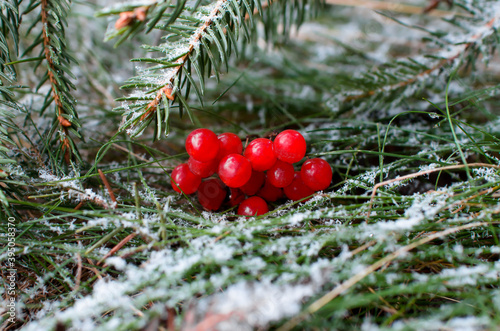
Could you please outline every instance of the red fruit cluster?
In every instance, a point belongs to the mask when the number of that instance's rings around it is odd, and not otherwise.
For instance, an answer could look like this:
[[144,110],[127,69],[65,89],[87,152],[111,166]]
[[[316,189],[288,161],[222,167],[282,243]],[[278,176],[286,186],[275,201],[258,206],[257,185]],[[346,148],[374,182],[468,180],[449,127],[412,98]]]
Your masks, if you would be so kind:
[[[183,163],[175,168],[171,176],[171,183],[175,191],[190,194],[197,192],[199,202],[207,210],[214,211],[219,209],[225,201],[231,206],[239,205],[238,210],[238,215],[251,216],[266,214],[269,210],[266,202],[273,202],[285,196],[294,201],[300,200],[312,195],[315,191],[324,190],[330,185],[332,178],[332,169],[327,162],[319,158],[309,159],[304,162],[300,171],[295,171],[293,164],[302,160],[306,152],[306,141],[300,133],[294,130],[286,130],[278,134],[274,140],[258,138],[250,142],[243,152],[242,140],[234,133],[223,133],[218,136],[210,130],[201,128],[193,131],[188,135],[185,145],[190,158],[187,163]],[[220,178],[211,178],[202,182],[202,178],[209,177],[216,173]]]

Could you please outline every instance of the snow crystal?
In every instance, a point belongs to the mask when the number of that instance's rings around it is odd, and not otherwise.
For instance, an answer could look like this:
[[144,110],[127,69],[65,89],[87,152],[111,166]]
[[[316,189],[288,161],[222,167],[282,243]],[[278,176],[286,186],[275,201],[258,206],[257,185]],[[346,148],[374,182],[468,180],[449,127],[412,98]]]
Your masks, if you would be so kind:
[[[411,319],[404,321],[399,320],[394,322],[392,326],[392,330],[407,330],[409,329],[434,331],[443,330],[467,331],[487,330],[489,325],[487,316],[476,316],[458,317],[454,317],[448,320],[441,321],[438,316],[419,320],[418,321]],[[374,330],[379,328],[372,324],[372,328],[362,330]]]
[[314,289],[312,285],[276,285],[271,283],[269,279],[264,279],[260,282],[239,282],[227,288],[223,293],[204,299],[200,300],[199,305],[213,314],[236,314],[232,318],[217,325],[218,330],[232,330],[241,329],[244,325],[237,316],[245,316],[245,323],[253,327],[262,326],[272,321],[275,321],[287,316],[291,316],[299,312],[301,308],[303,299],[313,295]]
[[498,278],[498,272],[491,275],[487,274],[489,267],[485,265],[472,266],[474,267],[461,266],[456,269],[443,269],[440,275],[445,278],[449,278],[447,284],[451,286],[476,285],[478,277],[487,277],[488,275],[494,279]]
[[445,206],[450,195],[439,192],[434,192],[432,193],[428,193],[424,195],[416,194],[413,204],[405,210],[405,217],[394,221],[387,221],[385,222],[381,221],[371,226],[376,233],[376,238],[382,238],[386,237],[389,231],[405,231],[410,230],[422,222],[423,220],[432,218]]
[[463,254],[463,246],[461,245],[456,245],[453,247],[453,251],[458,254],[460,255]]
[[474,174],[485,179],[486,181],[491,183],[495,183],[500,181],[500,177],[497,172],[498,172],[498,170],[493,168],[488,168],[482,167],[480,168],[473,168],[472,171]]
[[106,259],[106,264],[110,265],[114,267],[118,270],[124,270],[127,264],[125,260],[119,257],[110,257]]
[[500,254],[500,246],[492,246],[490,249],[491,253],[496,254]]
[[430,163],[432,164],[424,165],[419,167],[421,172],[427,171],[435,169],[439,167],[439,164],[435,163]]
[[[104,280],[99,280],[95,283],[92,295],[76,301],[74,306],[66,310],[59,313],[59,317],[63,320],[67,319],[75,321],[79,319],[84,320],[89,317],[95,315],[99,306],[106,307],[121,307],[128,308],[133,305],[131,299],[125,294],[128,288],[128,284],[102,279]],[[78,328],[77,325],[72,325],[74,326]]]
[[307,213],[295,213],[291,215],[287,218],[288,223],[292,226],[296,226],[302,222],[304,220],[308,218],[309,214],[309,212],[305,212]]

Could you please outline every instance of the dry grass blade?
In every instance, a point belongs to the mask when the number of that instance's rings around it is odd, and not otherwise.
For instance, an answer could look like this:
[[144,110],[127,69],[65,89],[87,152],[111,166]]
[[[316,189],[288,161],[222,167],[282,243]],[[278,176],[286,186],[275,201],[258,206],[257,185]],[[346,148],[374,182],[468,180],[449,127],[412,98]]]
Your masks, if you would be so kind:
[[492,224],[499,224],[499,222],[474,222],[476,223],[467,224],[431,234],[413,243],[403,247],[390,254],[356,274],[311,304],[304,312],[293,318],[278,329],[278,331],[287,331],[292,329],[301,322],[305,320],[308,316],[318,311],[328,303],[370,274],[392,261],[414,249],[433,240],[444,237],[457,232],[477,227],[486,226]]
[[410,179],[415,178],[437,172],[451,170],[462,169],[468,167],[482,167],[489,168],[500,169],[500,166],[496,165],[489,164],[483,163],[473,163],[465,165],[455,165],[436,168],[430,169],[407,175],[385,181],[379,183],[375,185],[372,191],[370,202],[368,210],[368,217],[370,217],[372,207],[378,188],[385,186],[389,184]]
[[97,265],[100,265],[104,260],[113,255],[117,252],[126,244],[131,240],[138,234],[136,233],[132,233],[126,237],[112,249],[102,258],[98,261]]
[[112,201],[113,202],[112,207],[114,209],[116,208],[116,204],[117,202],[115,196],[109,183],[102,170],[98,169],[98,171],[99,175],[105,186]]
[[[337,5],[359,7],[371,9],[376,10],[385,10],[398,13],[419,15],[423,14],[438,17],[444,17],[452,15],[456,13],[455,11],[451,11],[441,10],[436,9],[425,11],[426,8],[418,6],[395,2],[384,1],[362,0],[326,0],[325,3],[332,5]],[[467,12],[462,15],[471,16]]]

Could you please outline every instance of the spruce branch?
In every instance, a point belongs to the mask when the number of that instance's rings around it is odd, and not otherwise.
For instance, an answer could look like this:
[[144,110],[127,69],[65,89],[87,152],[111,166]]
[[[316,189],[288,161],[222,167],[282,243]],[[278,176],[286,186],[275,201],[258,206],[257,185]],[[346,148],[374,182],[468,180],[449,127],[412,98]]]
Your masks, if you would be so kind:
[[[10,0],[11,1],[4,1],[1,5],[0,10],[0,28],[1,32],[0,37],[0,50],[1,48],[0,57],[0,77],[7,82],[11,82],[16,77],[16,73],[14,67],[6,64],[12,61],[11,53],[13,50],[17,56],[19,37],[18,29],[20,21],[18,2]],[[0,93],[4,94],[4,91],[0,89]],[[7,41],[11,40],[13,45]],[[4,85],[3,80],[1,85]]]
[[[164,43],[155,46],[146,44],[143,48],[150,52],[163,53],[163,57],[146,57],[134,59],[131,61],[152,64],[138,75],[128,80],[122,89],[136,89],[131,95],[117,99],[127,103],[115,109],[124,112],[121,128],[133,136],[140,135],[152,120],[156,121],[155,139],[159,139],[162,134],[169,135],[169,111],[175,104],[179,109],[181,117],[185,109],[192,122],[195,120],[187,100],[191,91],[195,92],[202,105],[203,101],[205,79],[214,75],[217,81],[223,69],[229,69],[229,59],[234,52],[238,56],[239,40],[242,36],[246,42],[256,42],[257,19],[253,16],[260,15],[265,27],[265,37],[270,41],[282,41],[293,25],[298,26],[302,23],[307,13],[312,13],[321,3],[317,1],[270,1],[264,4],[257,0],[218,0],[209,5],[189,7],[182,1],[170,7],[159,1],[145,7],[144,3],[137,4],[135,8],[128,5],[101,11],[98,15],[121,14],[114,27],[120,29],[110,36],[122,34],[127,37],[137,33],[141,29],[149,31],[153,29],[160,30],[163,34]],[[140,19],[136,11],[141,8],[148,14]],[[284,31],[277,31],[280,21]]]
[[343,88],[335,90],[336,94],[331,100],[342,111],[350,110],[354,105],[356,112],[379,111],[388,111],[406,102],[408,97],[416,93],[434,89],[445,84],[450,73],[467,65],[474,64],[480,55],[487,59],[495,49],[496,40],[499,36],[498,29],[500,25],[500,7],[492,3],[481,5],[461,1],[454,3],[468,14],[463,15],[459,13],[445,20],[455,27],[459,27],[459,32],[446,32],[442,28],[436,29],[432,26],[412,25],[385,14],[381,14],[406,28],[414,29],[428,34],[426,42],[435,50],[430,54],[423,54],[401,59],[375,66],[371,69],[344,81]]
[[500,13],[498,13],[493,18],[489,20],[479,32],[471,36],[468,42],[457,45],[454,48],[446,57],[439,60],[435,65],[420,72],[406,80],[400,81],[394,84],[382,86],[376,89],[361,93],[347,96],[344,100],[346,103],[354,100],[366,98],[377,94],[385,90],[385,92],[399,89],[423,80],[433,73],[443,68],[467,53],[469,51],[479,42],[480,42],[494,33],[497,34],[498,23],[500,19]]
[[172,84],[182,69],[186,64],[188,59],[194,51],[196,46],[213,22],[224,6],[227,5],[228,0],[219,0],[216,5],[203,24],[192,36],[186,54],[184,55],[174,62],[175,66],[168,80],[156,95],[155,99],[147,105],[145,113],[140,117],[140,121],[143,121],[149,117],[154,113],[161,102],[164,96],[168,99],[173,101],[174,100]]
[[[203,24],[195,33],[191,38],[191,41],[187,53],[173,63],[178,64],[174,68],[174,70],[168,82],[160,90],[157,94],[154,100],[149,103],[146,107],[146,112],[140,117],[140,121],[143,121],[154,114],[157,108],[160,104],[164,96],[173,102],[175,98],[174,98],[172,85],[175,79],[186,64],[188,59],[194,51],[196,46],[218,15],[223,7],[227,6],[228,0],[219,0],[214,8]],[[247,12],[245,16],[245,20],[250,19],[250,15],[256,15],[259,13],[259,9],[255,8],[252,13]],[[267,8],[274,1],[270,0],[270,1],[261,5],[261,9]]]
[[[95,192],[91,189],[85,189],[80,181],[74,180],[69,181],[70,177],[60,178],[56,177],[48,168],[44,167],[39,171],[40,174],[40,178],[45,181],[39,185],[56,188],[56,191],[62,195],[66,193],[69,198],[73,198],[80,202],[89,201],[105,209],[112,209],[116,206],[116,201],[109,202],[101,195]],[[34,199],[36,196],[29,196],[28,199]]]
[[9,131],[17,132],[21,130],[10,120],[13,116],[11,112],[0,109],[0,204],[8,205],[7,196],[14,190],[8,182],[10,176],[13,169],[12,167],[18,162],[9,155],[13,146],[16,146],[15,142],[10,138]]
[[17,145],[11,138],[11,133],[20,131],[12,120],[14,116],[12,110],[19,110],[20,106],[15,102],[13,90],[16,77],[16,72],[14,66],[8,65],[12,60],[12,52],[16,55],[18,51],[19,35],[18,30],[20,21],[18,1],[6,1],[1,4],[0,19],[0,89],[0,203],[3,207],[8,205],[7,197],[12,195],[14,191],[12,183],[9,183],[10,176],[13,171],[13,166],[18,162],[10,156],[12,149]]
[[[70,62],[77,62],[68,52],[66,44],[66,39],[64,27],[66,18],[70,7],[70,1],[41,0],[40,5],[40,20],[42,24],[42,37],[40,41],[42,48],[41,55],[45,58],[47,65],[47,78],[51,85],[51,92],[52,98],[46,98],[48,104],[54,102],[56,109],[56,115],[60,136],[61,150],[64,160],[69,164],[72,154],[78,157],[78,153],[70,135],[70,132],[81,139],[81,135],[77,131],[80,125],[75,107],[75,101],[70,91],[76,88],[65,75],[68,75],[74,78],[69,68]],[[45,104],[44,108],[49,105]]]

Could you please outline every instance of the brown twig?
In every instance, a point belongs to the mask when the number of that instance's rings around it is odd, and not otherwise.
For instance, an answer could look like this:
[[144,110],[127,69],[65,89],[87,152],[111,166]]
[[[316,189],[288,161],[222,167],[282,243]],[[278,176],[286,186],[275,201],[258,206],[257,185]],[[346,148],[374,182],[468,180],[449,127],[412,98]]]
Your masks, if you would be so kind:
[[121,241],[114,247],[103,257],[97,262],[97,265],[100,265],[104,260],[113,255],[117,252],[127,243],[134,238],[137,234],[138,233],[132,233],[126,237]]
[[167,309],[167,319],[166,323],[167,331],[175,331],[175,320],[176,312],[174,308],[170,307],[168,308]]
[[77,262],[77,269],[75,285],[74,292],[75,292],[79,289],[81,280],[82,270],[82,261],[81,257],[79,253],[76,254]]
[[121,12],[119,15],[119,19],[115,22],[115,30],[119,30],[125,27],[132,25],[136,20],[141,21],[145,21],[147,13],[147,12],[151,6],[152,5],[148,6],[144,6],[136,8],[132,11]]
[[240,312],[233,312],[217,314],[208,312],[203,319],[197,324],[193,326],[187,324],[183,329],[186,331],[197,331],[216,330],[216,326],[220,323],[228,320],[235,315],[241,319],[244,319]]
[[446,2],[450,8],[452,7],[453,3],[453,1],[451,0],[430,0],[430,1],[429,5],[424,8],[423,13],[429,13],[433,12],[437,8],[441,1],[442,2]]
[[230,233],[232,231],[226,231],[226,232],[218,236],[214,241],[214,243],[218,241]]
[[347,258],[350,258],[355,255],[359,253],[372,246],[377,242],[373,240],[373,241],[368,242],[359,247],[354,250],[350,252]]
[[[49,184],[44,183],[45,185],[58,186],[60,189],[67,190],[69,195],[75,194],[77,198],[82,201],[74,208],[77,210],[81,207],[82,202],[86,201],[90,201],[106,209],[110,208],[110,206],[105,200],[98,196],[94,194],[90,195],[83,191],[79,188],[66,183],[65,181],[54,180],[48,183]],[[43,169],[54,179],[58,179],[51,173],[51,171],[46,168]]]
[[147,245],[146,245],[142,245],[144,246],[140,246],[134,249],[133,250],[123,254],[120,257],[123,259],[125,259],[139,252],[141,252],[149,248],[148,247]]
[[116,207],[117,202],[113,192],[109,183],[103,172],[99,169],[98,168],[98,172],[100,177],[104,184],[113,203],[112,208],[115,209]]
[[102,279],[102,276],[101,276],[99,271],[94,267],[94,264],[90,258],[87,258],[87,260],[92,267],[89,267],[90,271],[91,269],[99,279]]
[[370,287],[368,287],[368,290],[372,293],[377,295],[380,301],[381,301],[388,307],[381,307],[383,310],[391,314],[397,314],[398,311],[388,302],[381,296],[380,295],[376,293],[374,289]]
[[85,203],[85,200],[81,200],[83,201],[80,201],[78,205],[74,208],[75,211],[80,209]]
[[[451,204],[452,205],[447,206],[447,209],[450,209],[458,205],[462,205],[473,199],[474,199],[482,195],[484,195],[492,193],[500,189],[500,186],[496,186],[484,190],[477,193],[464,199]],[[452,215],[458,212],[464,208],[466,206],[462,206],[456,210],[452,211]]]
[[98,197],[89,197],[88,195],[78,192],[79,194],[78,193],[79,198],[84,200],[86,201],[90,201],[100,206],[105,209],[107,209],[110,207],[108,203],[104,200]]

